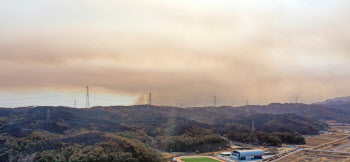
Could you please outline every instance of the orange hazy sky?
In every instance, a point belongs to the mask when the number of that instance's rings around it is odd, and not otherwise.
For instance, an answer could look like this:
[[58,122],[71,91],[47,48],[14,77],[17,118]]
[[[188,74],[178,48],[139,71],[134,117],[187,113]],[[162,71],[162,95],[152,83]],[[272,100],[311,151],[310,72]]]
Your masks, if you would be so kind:
[[0,107],[14,107],[24,105],[72,105],[74,99],[78,98],[80,107],[84,106],[85,87],[90,85],[93,105],[122,105],[147,103],[146,94],[152,90],[155,105],[196,106],[212,105],[213,96],[217,94],[219,105],[243,105],[247,99],[252,104],[267,104],[273,102],[293,102],[297,95],[300,102],[311,103],[331,98],[350,95],[350,16],[350,0],[297,0],[289,1],[273,0],[233,1],[223,0],[107,0],[55,0],[51,1],[45,0],[1,0],[0,5]]

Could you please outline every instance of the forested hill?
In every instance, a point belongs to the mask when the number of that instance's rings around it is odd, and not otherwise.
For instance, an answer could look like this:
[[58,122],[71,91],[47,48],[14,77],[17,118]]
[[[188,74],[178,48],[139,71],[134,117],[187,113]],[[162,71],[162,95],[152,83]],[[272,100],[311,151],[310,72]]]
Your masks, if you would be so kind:
[[[292,114],[307,117],[300,120],[309,123],[313,123],[308,119],[313,119],[321,121],[330,120],[336,120],[342,122],[349,122],[348,113],[338,109],[324,107],[322,106],[298,104],[271,104],[266,106],[229,107],[217,107],[191,108],[185,109],[173,107],[165,107],[151,106],[149,109],[146,105],[130,106],[106,107],[96,107],[89,109],[79,109],[63,107],[45,107],[27,108],[5,109],[0,109],[0,118],[1,130],[5,132],[12,132],[22,128],[21,133],[42,127],[40,121],[45,121],[47,117],[47,110],[50,109],[50,117],[51,121],[55,121],[60,123],[60,129],[55,129],[56,132],[61,132],[66,129],[71,128],[89,128],[92,122],[102,131],[113,132],[118,132],[127,129],[127,126],[133,124],[143,124],[157,126],[170,122],[174,122],[186,120],[192,122],[196,122],[196,125],[211,124],[216,124],[217,119],[239,119],[243,117],[250,116],[257,114]],[[292,119],[297,119],[297,116],[291,116]],[[256,120],[257,123],[262,120]]]
[[[45,107],[6,109],[0,109],[0,159],[19,161],[28,159],[35,160],[72,160],[76,159],[89,160],[92,156],[96,161],[128,159],[132,161],[164,161],[160,153],[154,150],[169,151],[193,151],[199,152],[216,151],[222,148],[229,147],[229,142],[219,136],[225,136],[231,140],[248,143],[264,145],[279,145],[283,143],[292,143],[301,144],[305,142],[301,134],[318,134],[318,131],[326,129],[326,125],[320,121],[331,119],[342,121],[346,113],[337,109],[304,105],[280,104],[273,104],[266,106],[231,107],[180,108],[163,106],[164,107],[141,105],[131,106],[97,107],[86,109],[80,109],[64,107]],[[254,119],[257,133],[251,134],[251,123]],[[112,152],[109,147],[118,148]],[[315,113],[310,116],[308,112]],[[77,151],[73,154],[67,153]],[[80,152],[76,150],[85,150]],[[101,154],[95,152],[103,152]]]
[[251,131],[251,124],[253,120],[256,130],[270,133],[277,132],[297,132],[301,134],[306,135],[318,134],[319,130],[325,130],[327,126],[323,123],[315,120],[300,116],[292,114],[283,114],[279,115],[265,114],[255,114],[248,117],[242,117],[231,119],[218,119],[215,121],[221,125],[226,125],[232,123],[238,124],[242,126],[246,126],[247,131]]
[[350,112],[347,106],[336,108],[338,107],[331,107],[323,105],[318,105],[296,104],[286,104],[272,103],[272,104],[260,106],[261,105],[251,105],[239,107],[234,107],[224,106],[216,108],[208,107],[189,108],[190,110],[197,111],[205,111],[208,113],[215,113],[219,115],[227,117],[234,116],[249,116],[255,114],[293,114],[313,119],[320,121],[333,120],[340,122],[350,123],[350,117],[349,119]]
[[180,151],[184,152],[191,151],[205,152],[212,151],[217,151],[221,148],[229,148],[229,142],[212,131],[213,126],[203,123],[199,123],[185,116],[186,110],[175,108],[164,109],[160,107],[134,106],[130,107],[99,107],[88,109],[79,109],[63,107],[40,107],[32,108],[0,109],[0,161],[129,161],[141,162],[156,161],[167,161],[157,150],[168,151]]

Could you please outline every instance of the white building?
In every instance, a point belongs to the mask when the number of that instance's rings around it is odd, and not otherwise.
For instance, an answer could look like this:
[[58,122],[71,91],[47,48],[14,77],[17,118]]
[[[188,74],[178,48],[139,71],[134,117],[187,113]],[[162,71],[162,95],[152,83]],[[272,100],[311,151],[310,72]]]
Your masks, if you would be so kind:
[[223,152],[219,154],[226,157],[230,157],[231,156],[231,152]]
[[262,150],[256,149],[254,150],[235,150],[231,152],[231,158],[235,160],[241,161],[246,160],[260,160],[264,159],[262,158],[264,154],[264,151]]

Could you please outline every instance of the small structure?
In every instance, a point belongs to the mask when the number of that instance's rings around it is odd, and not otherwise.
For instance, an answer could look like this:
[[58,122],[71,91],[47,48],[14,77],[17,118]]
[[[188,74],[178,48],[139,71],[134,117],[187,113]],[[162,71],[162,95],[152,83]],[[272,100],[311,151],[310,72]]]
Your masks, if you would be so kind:
[[231,152],[231,157],[232,159],[241,161],[244,160],[260,160],[264,159],[262,158],[264,154],[264,151],[259,149],[254,149],[256,150],[235,150]]
[[231,152],[224,152],[220,153],[221,156],[230,157],[231,156]]

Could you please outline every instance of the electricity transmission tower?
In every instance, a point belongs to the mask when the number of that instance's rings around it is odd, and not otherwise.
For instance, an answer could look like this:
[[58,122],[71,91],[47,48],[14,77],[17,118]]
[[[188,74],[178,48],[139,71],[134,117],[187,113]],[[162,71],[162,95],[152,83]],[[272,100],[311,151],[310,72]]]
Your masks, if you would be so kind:
[[75,99],[74,104],[75,109],[77,106],[77,101]]
[[148,105],[152,105],[152,94],[153,93],[149,92],[148,103]]
[[246,111],[246,121],[248,121],[248,110],[249,102],[250,101],[246,100],[245,113]]
[[255,128],[254,124],[254,120],[252,120],[252,132],[253,134],[255,130],[253,129],[255,129],[254,126]]
[[148,102],[147,106],[148,112],[150,109],[150,107],[152,103],[152,94],[153,93],[149,92],[148,97]]
[[217,97],[218,96],[214,95],[214,107],[218,106],[217,105]]
[[[148,97],[148,111],[150,111],[150,107],[152,104],[152,92],[149,92]],[[157,115],[156,110],[155,108],[154,111],[153,110],[155,117]]]
[[89,95],[89,87],[87,87],[86,98],[86,103],[85,107],[88,108],[90,108]]
[[46,122],[49,123],[50,121],[50,109],[47,109],[47,117]]

